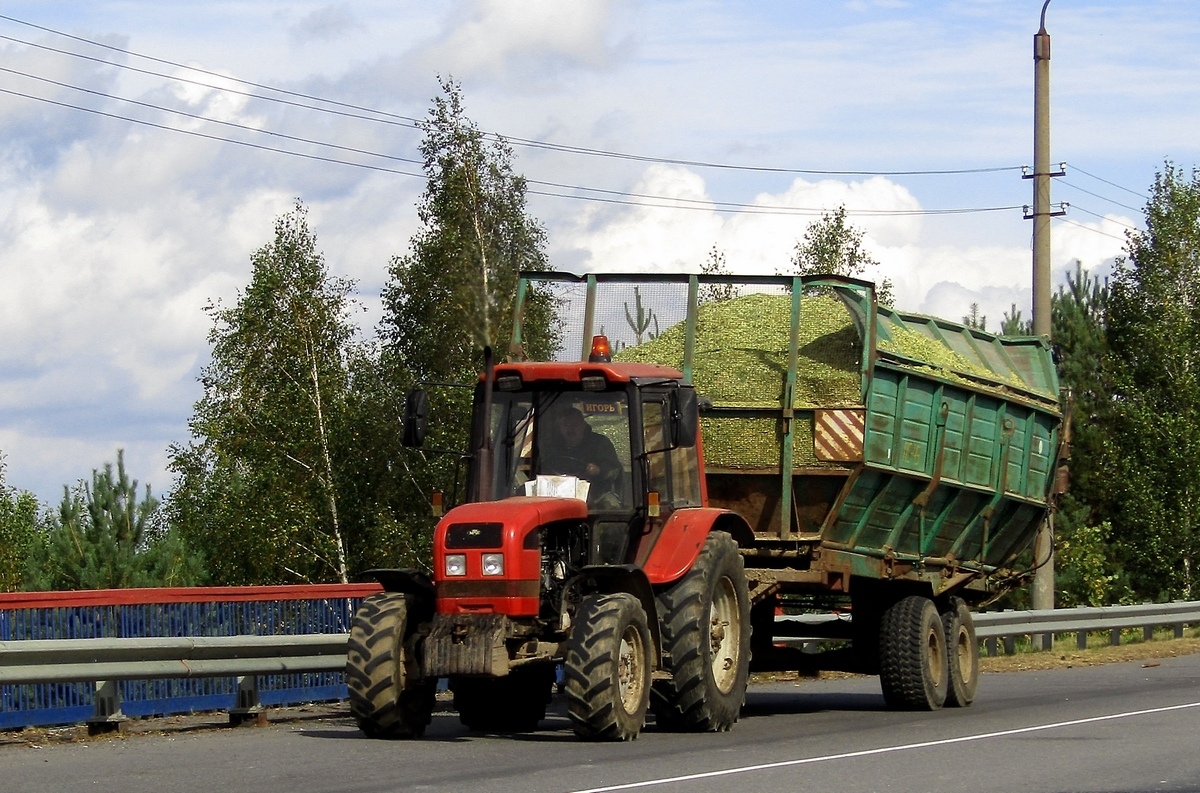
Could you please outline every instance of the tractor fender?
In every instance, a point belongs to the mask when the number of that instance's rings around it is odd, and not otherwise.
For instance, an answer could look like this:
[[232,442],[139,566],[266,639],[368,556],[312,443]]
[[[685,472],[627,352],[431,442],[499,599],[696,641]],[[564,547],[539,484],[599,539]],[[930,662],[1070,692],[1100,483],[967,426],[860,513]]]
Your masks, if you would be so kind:
[[659,622],[657,615],[656,599],[652,587],[643,570],[634,565],[591,565],[583,568],[563,587],[566,592],[574,591],[580,596],[590,594],[614,594],[623,593],[630,594],[637,598],[645,611],[655,649],[652,655],[655,670],[660,667],[661,644]]
[[381,584],[385,591],[413,595],[415,602],[415,616],[418,622],[424,622],[432,618],[435,600],[435,587],[429,575],[423,571],[412,568],[393,569],[389,568],[376,568],[363,571],[357,577],[364,578],[373,578]]
[[755,536],[743,517],[733,511],[709,508],[687,508],[674,511],[658,531],[647,535],[638,556],[648,581],[655,586],[671,584],[685,575],[693,566],[710,531],[725,531],[742,547],[752,544]]

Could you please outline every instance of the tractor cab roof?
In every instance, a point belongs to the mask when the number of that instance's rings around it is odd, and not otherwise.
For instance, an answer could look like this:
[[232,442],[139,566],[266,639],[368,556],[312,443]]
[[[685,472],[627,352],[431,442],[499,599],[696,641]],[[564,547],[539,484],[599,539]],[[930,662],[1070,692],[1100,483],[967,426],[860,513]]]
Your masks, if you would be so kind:
[[553,381],[582,384],[585,378],[603,377],[609,383],[673,380],[682,380],[684,373],[672,367],[643,363],[598,363],[582,361],[553,362],[525,362],[496,364],[495,377],[500,390],[515,390],[521,386],[514,383],[509,389],[501,385],[502,378],[520,377],[520,383],[528,384]]

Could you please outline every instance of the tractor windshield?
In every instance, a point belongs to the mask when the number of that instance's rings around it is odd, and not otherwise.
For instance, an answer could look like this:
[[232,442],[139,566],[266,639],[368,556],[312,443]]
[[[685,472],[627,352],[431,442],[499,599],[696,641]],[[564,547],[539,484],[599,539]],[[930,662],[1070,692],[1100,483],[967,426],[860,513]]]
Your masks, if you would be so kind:
[[495,494],[500,495],[572,495],[586,499],[593,511],[627,511],[632,508],[630,437],[628,401],[624,392],[603,392],[524,391],[494,393],[492,420],[492,439],[495,452]]

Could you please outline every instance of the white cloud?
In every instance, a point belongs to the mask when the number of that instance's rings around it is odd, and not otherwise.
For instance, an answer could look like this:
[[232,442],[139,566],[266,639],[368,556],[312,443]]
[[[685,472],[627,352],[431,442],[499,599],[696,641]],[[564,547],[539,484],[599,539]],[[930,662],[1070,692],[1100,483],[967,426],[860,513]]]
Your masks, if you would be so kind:
[[330,43],[355,30],[362,28],[362,24],[346,4],[323,6],[312,10],[288,26],[288,33],[294,41],[301,44],[312,42]]
[[553,73],[564,67],[603,68],[625,49],[625,41],[615,30],[626,0],[527,0],[517,3],[500,0],[473,0],[446,18],[446,28],[439,37],[414,54],[414,60],[428,69],[461,79],[474,78],[478,81],[495,79],[544,81],[553,78]]
[[[810,222],[841,205],[848,207],[852,224],[865,231],[864,243],[883,265],[879,277],[890,274],[887,260],[892,250],[899,250],[919,237],[921,219],[913,216],[864,214],[871,212],[909,212],[920,209],[914,197],[903,187],[879,176],[855,183],[828,179],[812,183],[798,177],[782,194],[760,193],[750,204],[763,209],[763,213],[719,214],[701,176],[680,166],[653,165],[648,168],[630,192],[690,201],[688,210],[647,207],[625,208],[616,213],[594,208],[580,213],[573,229],[560,233],[555,244],[579,252],[575,257],[581,270],[673,272],[696,272],[713,246],[724,252],[729,270],[742,274],[773,274],[789,270],[792,252]],[[782,214],[779,209],[804,210],[803,214]]]
[[[184,60],[227,74],[407,116],[423,116],[438,73],[462,78],[468,112],[484,129],[587,147],[683,159],[850,171],[1016,165],[1030,160],[1030,43],[1040,3],[1017,13],[1003,0],[929,4],[880,0],[834,3],[581,0],[463,0],[440,4],[352,3],[197,3],[159,4],[73,4],[63,18],[31,20],[150,54]],[[389,255],[403,253],[415,229],[420,180],[307,160],[166,132],[0,93],[0,441],[11,482],[47,497],[127,447],[132,471],[166,491],[165,445],[183,438],[207,347],[206,301],[233,298],[249,279],[249,255],[271,237],[273,220],[301,197],[332,273],[356,278],[365,292],[363,326],[375,324]],[[715,244],[738,273],[784,270],[807,223],[836,205],[889,211],[1027,203],[1028,186],[1012,174],[834,179],[663,166],[518,148],[516,167],[532,179],[688,198],[697,209],[670,210],[533,197],[534,207],[548,227],[553,265],[571,270],[697,270]],[[1150,15],[1114,0],[1100,0],[1086,9],[1049,9],[1054,45],[1055,160],[1066,159],[1120,184],[1143,190],[1167,155],[1186,167],[1196,158],[1197,23],[1192,0],[1163,0]],[[1010,304],[1029,305],[1029,229],[1016,212],[950,217],[851,214],[884,275],[894,280],[900,306],[957,319],[976,301],[994,326]],[[6,67],[103,92],[118,93],[258,128],[412,158],[420,133],[402,125],[375,124],[127,73],[109,66],[5,42],[0,48]],[[1109,214],[1102,198],[1079,195],[1078,209],[1053,225],[1055,282],[1077,257],[1097,275],[1107,273],[1137,212]],[[156,114],[5,73],[1,87],[283,149],[330,152]],[[784,216],[718,213],[717,200],[813,209],[813,214]],[[1081,185],[1131,203],[1101,181]],[[6,33],[29,39],[30,31],[0,22]],[[96,49],[102,59],[124,61],[126,56]]]

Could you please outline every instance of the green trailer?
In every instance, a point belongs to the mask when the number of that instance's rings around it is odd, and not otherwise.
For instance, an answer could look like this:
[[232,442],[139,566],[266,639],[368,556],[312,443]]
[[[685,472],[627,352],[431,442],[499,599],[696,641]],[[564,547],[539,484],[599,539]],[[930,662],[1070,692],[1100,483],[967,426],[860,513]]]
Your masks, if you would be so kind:
[[979,653],[970,611],[1027,580],[1037,564],[1030,553],[1035,533],[1048,517],[1063,477],[1062,408],[1051,348],[1044,338],[994,335],[965,325],[879,306],[872,283],[841,277],[524,273],[510,358],[521,358],[521,309],[530,299],[553,303],[562,319],[563,358],[587,357],[593,334],[607,335],[617,361],[673,366],[699,395],[705,505],[739,514],[750,530],[734,534],[744,563],[753,630],[753,670],[839,668],[880,674],[889,703],[907,707],[966,705],[974,698]]

